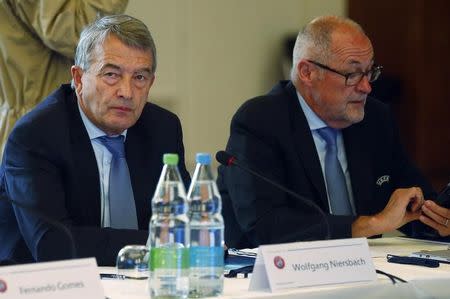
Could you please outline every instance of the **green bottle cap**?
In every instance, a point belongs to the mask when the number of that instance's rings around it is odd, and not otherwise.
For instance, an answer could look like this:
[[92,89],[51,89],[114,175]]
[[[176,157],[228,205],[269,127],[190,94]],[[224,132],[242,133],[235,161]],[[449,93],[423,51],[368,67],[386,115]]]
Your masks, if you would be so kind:
[[167,153],[163,155],[163,163],[167,165],[177,165],[179,160],[178,154],[174,153]]

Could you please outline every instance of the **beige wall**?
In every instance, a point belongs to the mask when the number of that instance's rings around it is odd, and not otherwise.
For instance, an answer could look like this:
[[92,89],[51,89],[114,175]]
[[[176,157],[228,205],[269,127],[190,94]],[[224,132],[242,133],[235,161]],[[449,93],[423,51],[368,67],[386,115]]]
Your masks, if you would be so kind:
[[282,77],[280,61],[282,53],[284,39],[287,35],[294,34],[309,20],[315,16],[326,14],[346,15],[346,0],[130,0],[127,13],[144,21],[150,29],[156,42],[158,54],[158,67],[156,81],[150,93],[150,100],[176,113],[182,121],[187,167],[193,172],[195,152],[208,152],[212,153],[225,148],[228,137],[230,120],[237,108],[247,99],[265,93]]

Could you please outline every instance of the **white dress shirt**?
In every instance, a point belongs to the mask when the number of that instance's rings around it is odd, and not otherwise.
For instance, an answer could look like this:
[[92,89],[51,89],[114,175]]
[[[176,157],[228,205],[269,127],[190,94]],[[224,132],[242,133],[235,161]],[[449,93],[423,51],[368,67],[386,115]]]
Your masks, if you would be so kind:
[[[109,202],[109,178],[112,156],[108,149],[96,138],[107,135],[107,134],[94,125],[88,118],[83,111],[80,106],[78,101],[78,106],[83,123],[86,129],[90,139],[95,155],[97,163],[99,173],[100,189],[101,211],[101,227],[110,227]],[[127,129],[121,134],[126,138]]]
[[[325,175],[325,168],[326,142],[319,134],[317,130],[322,128],[327,127],[326,123],[322,120],[317,115],[309,106],[299,92],[297,90],[297,95],[302,109],[305,115],[310,129],[312,133],[313,138],[320,162],[323,176],[325,182],[326,182]],[[342,168],[345,178],[350,202],[354,216],[356,213],[351,184],[350,174],[348,168],[348,166],[343,138],[341,130],[338,130],[337,137],[337,141],[338,159]],[[328,194],[328,202],[329,208],[332,214],[329,198]]]

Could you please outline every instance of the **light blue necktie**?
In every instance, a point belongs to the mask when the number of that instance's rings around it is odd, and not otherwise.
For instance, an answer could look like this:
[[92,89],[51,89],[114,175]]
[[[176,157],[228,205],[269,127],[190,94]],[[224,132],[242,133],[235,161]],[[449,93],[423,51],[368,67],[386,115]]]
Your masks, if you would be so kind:
[[125,156],[123,136],[121,135],[116,137],[102,136],[97,138],[108,150],[112,155],[109,180],[109,201],[110,223],[110,227],[120,229],[137,229],[138,227],[136,210],[130,176]]
[[338,159],[336,142],[337,130],[329,127],[325,127],[317,130],[320,136],[326,141],[325,170],[325,176],[332,214],[339,215],[352,215],[352,209],[350,205],[348,192],[344,174]]

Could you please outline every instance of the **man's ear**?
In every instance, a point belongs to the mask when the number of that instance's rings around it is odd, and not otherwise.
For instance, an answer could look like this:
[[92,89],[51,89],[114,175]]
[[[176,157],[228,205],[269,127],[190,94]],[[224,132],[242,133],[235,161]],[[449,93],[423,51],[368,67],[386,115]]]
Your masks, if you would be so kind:
[[152,86],[155,80],[156,76],[157,75],[153,73],[152,76],[151,80],[150,87]]
[[297,74],[299,81],[304,82],[302,83],[309,86],[314,78],[314,73],[311,65],[312,64],[303,59],[299,61],[296,67],[297,67]]
[[71,72],[73,83],[75,87],[75,90],[78,95],[81,95],[82,89],[82,81],[83,71],[81,68],[81,67],[73,65],[71,68]]

